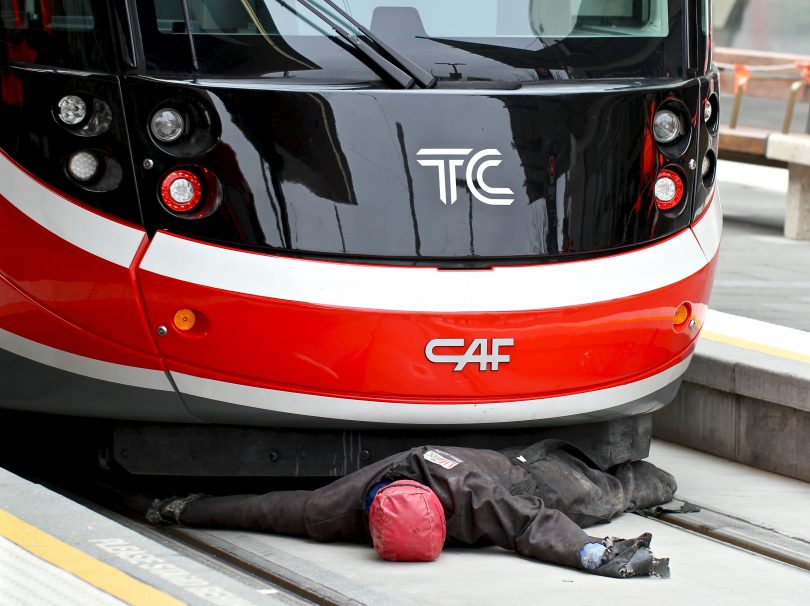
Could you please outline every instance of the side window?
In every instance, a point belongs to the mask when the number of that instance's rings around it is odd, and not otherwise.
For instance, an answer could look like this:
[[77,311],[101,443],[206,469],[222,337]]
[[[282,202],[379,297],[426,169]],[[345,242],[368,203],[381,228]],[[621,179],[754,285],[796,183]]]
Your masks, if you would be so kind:
[[71,69],[95,71],[110,71],[111,51],[109,28],[99,27],[100,0],[0,0],[0,42],[5,46],[8,61],[31,63]]

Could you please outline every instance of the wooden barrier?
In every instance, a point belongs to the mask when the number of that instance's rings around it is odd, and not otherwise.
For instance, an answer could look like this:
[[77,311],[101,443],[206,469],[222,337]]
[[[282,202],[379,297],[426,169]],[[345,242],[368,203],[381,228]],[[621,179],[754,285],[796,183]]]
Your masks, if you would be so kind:
[[[810,240],[810,134],[791,134],[790,129],[796,105],[799,101],[810,101],[810,57],[795,55],[724,48],[717,48],[714,53],[714,61],[720,70],[721,90],[733,90],[735,97],[728,123],[720,126],[719,158],[770,165],[787,166],[789,173],[789,185],[784,236],[793,239]],[[738,126],[740,110],[745,96],[785,100],[785,113],[781,131]],[[805,130],[810,133],[810,116]]]
[[[784,162],[766,156],[767,138],[773,132],[789,132],[797,102],[810,102],[810,57],[799,55],[724,48],[717,48],[714,52],[714,61],[720,71],[720,85],[722,91],[734,91],[734,100],[727,124],[721,124],[720,157],[726,159],[771,165],[786,166]],[[781,130],[757,128],[739,125],[740,110],[745,97],[764,98],[785,101],[785,113]]]

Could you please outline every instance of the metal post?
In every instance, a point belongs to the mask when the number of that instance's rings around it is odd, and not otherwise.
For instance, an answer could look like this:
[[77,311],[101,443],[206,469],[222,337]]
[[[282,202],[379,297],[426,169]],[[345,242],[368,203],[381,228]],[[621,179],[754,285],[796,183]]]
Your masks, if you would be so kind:
[[805,132],[808,134],[810,134],[810,110],[808,110],[808,118],[807,123],[805,128]]
[[796,102],[801,91],[804,85],[804,80],[799,80],[792,83],[787,105],[782,129],[782,133],[787,134],[790,130],[794,113]]
[[743,96],[745,91],[745,87],[743,84],[739,84],[736,92],[731,114],[729,123],[729,127],[732,129],[736,128],[738,120]]

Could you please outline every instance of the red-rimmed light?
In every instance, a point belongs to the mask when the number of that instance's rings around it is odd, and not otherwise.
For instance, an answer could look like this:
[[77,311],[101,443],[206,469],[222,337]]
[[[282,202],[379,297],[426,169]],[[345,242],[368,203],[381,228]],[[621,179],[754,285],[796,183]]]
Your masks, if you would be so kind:
[[168,174],[163,180],[160,190],[161,197],[164,204],[171,210],[177,212],[187,212],[193,209],[198,205],[202,198],[202,186],[200,181],[193,173],[183,170],[177,170]]
[[683,181],[679,175],[673,171],[665,169],[659,172],[655,181],[654,192],[657,207],[662,211],[669,210],[677,206],[681,201],[683,197],[684,189]]

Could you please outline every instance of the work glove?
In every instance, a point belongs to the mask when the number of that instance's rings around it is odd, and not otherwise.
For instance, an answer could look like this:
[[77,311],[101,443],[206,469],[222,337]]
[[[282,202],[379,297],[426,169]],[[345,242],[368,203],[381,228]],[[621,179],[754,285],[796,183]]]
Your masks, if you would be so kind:
[[616,578],[621,578],[637,576],[648,576],[668,578],[670,574],[668,558],[655,558],[650,550],[651,534],[645,533],[636,538],[630,539],[607,538],[603,541],[604,551],[600,561],[594,561],[599,550],[592,547],[587,549],[591,545],[599,545],[598,543],[586,545],[581,554],[584,568],[593,574]]
[[147,521],[153,524],[161,524],[177,525],[182,524],[180,517],[184,508],[191,502],[208,495],[200,494],[193,494],[186,497],[179,497],[175,496],[164,499],[157,499],[153,500],[146,513],[146,517]]

